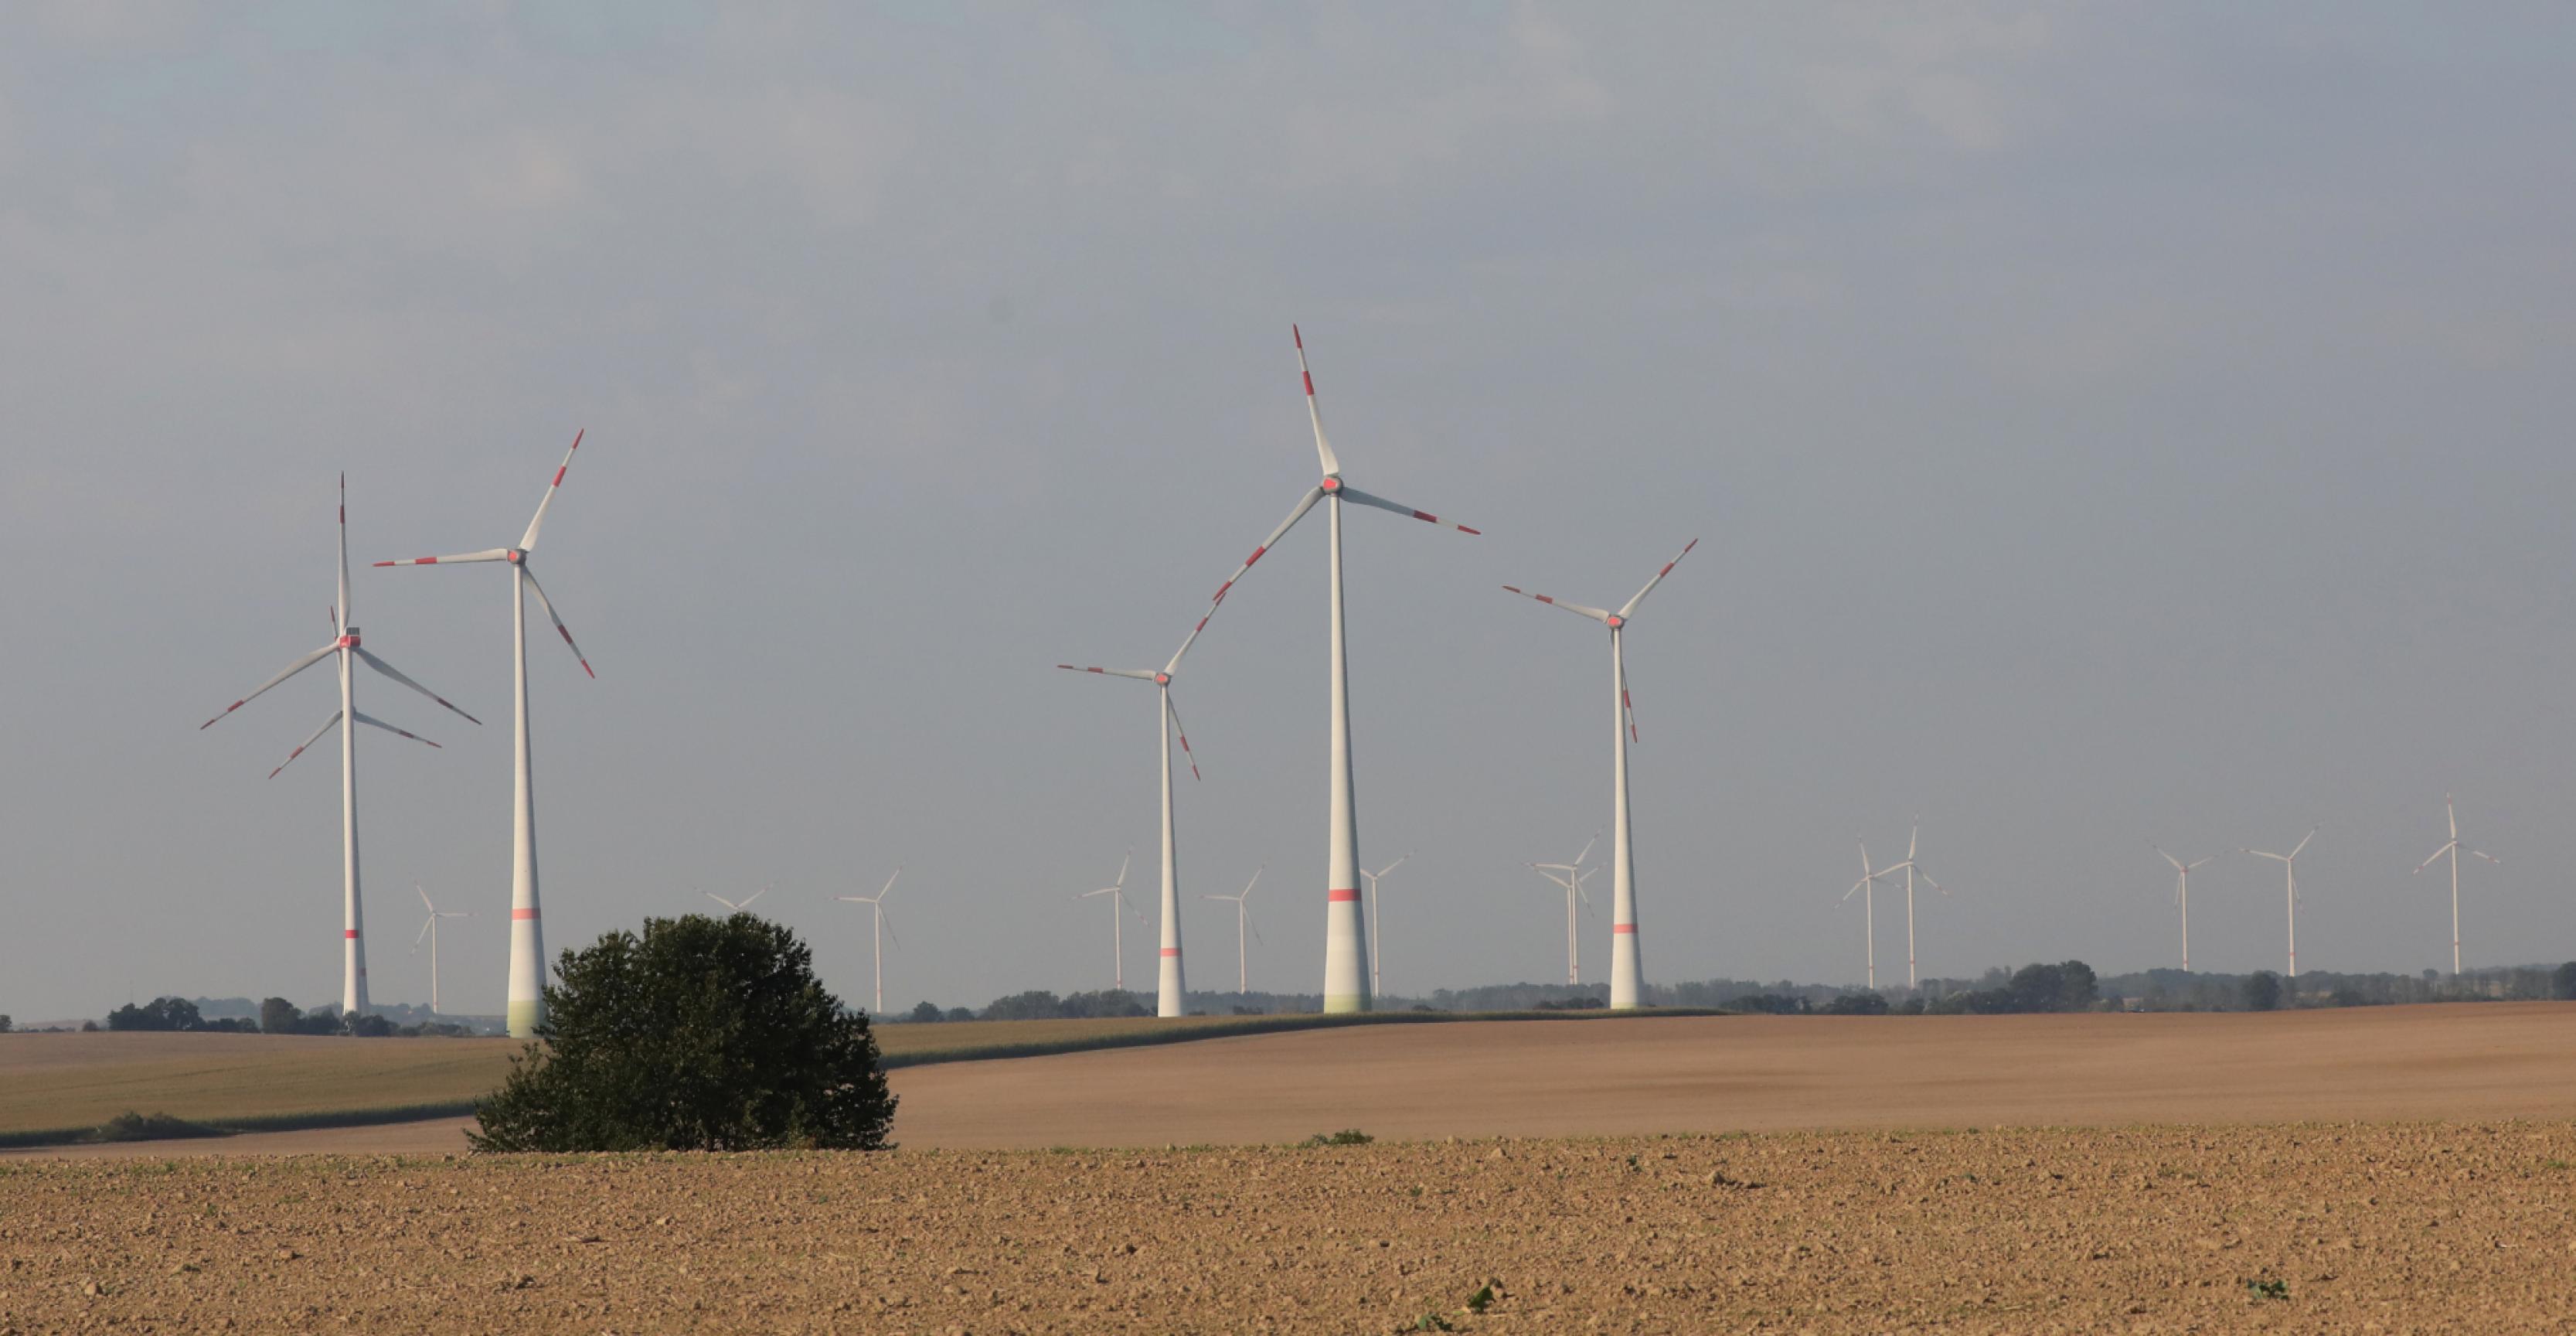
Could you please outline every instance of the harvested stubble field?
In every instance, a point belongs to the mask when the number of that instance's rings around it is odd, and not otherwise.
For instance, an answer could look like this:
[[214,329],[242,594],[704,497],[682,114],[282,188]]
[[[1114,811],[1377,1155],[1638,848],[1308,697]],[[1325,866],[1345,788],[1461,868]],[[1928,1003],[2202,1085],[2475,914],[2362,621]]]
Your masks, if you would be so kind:
[[2301,1125],[2262,1128],[1857,1132],[1096,1152],[902,1150],[876,1155],[191,1159],[0,1164],[0,1331],[359,1331],[1335,1332],[1456,1331],[2564,1331],[2576,1324],[2576,1129],[2561,1123]]

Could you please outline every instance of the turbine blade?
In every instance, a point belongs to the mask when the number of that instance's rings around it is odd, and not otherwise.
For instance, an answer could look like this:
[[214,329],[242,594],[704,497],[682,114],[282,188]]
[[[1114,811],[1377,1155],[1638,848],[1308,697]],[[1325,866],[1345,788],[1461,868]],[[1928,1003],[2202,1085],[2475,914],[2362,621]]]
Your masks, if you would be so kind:
[[2312,828],[2287,857],[2294,859],[2301,853],[2321,827]]
[[1676,557],[1666,563],[1619,611],[1618,615],[1624,618],[1630,615],[1670,572],[1696,545],[1698,539],[1694,537]]
[[1262,874],[1266,869],[1266,864],[1258,866],[1255,873],[1238,898],[1247,898],[1259,880]]
[[2473,856],[2501,867],[2501,861],[2481,851],[2468,850]]
[[587,428],[577,430],[575,439],[546,490],[519,547],[523,551],[532,551],[536,548],[542,523]]
[[1150,681],[1154,680],[1156,675],[1150,671],[1108,669],[1094,666],[1082,666],[1060,663],[1055,665],[1058,669]]
[[1346,501],[1381,509],[1433,524],[1452,528],[1471,535],[1481,535],[1480,530],[1451,521],[1442,520],[1437,516],[1388,499],[1345,486],[1339,489],[1335,495]]
[[890,891],[904,869],[899,865],[893,872],[881,888],[877,901],[881,902]]
[[2182,861],[2159,847],[2155,847],[2155,852],[2179,870],[2183,870],[2186,866]]
[[435,921],[435,914],[433,916],[424,920],[411,946],[415,951],[427,936]]
[[357,722],[391,732],[403,738],[421,742],[434,748],[439,748],[440,744],[380,720],[361,712],[352,712]]
[[500,561],[508,559],[509,549],[489,549],[464,554],[381,561],[373,563],[374,567],[418,566]]
[[519,569],[519,574],[525,579],[562,638],[588,675],[595,679],[596,675],[579,650],[563,621],[555,611],[532,572],[523,565]]
[[238,709],[253,699],[331,654],[338,646],[335,642],[298,659],[287,668],[232,704],[201,726],[201,731]]
[[[1198,624],[1201,630],[1233,587],[1295,524],[1305,516],[1326,493],[1321,486],[1309,490],[1294,507],[1287,517],[1241,564],[1221,585],[1213,596],[1209,611]],[[1198,634],[1194,628],[1192,639]],[[1177,666],[1179,655],[1173,661]],[[1185,641],[1184,650],[1189,646]]]
[[1606,624],[1611,614],[1604,610],[1572,603],[1522,589],[1516,586],[1504,585],[1503,589],[1530,599],[1574,613]]
[[2187,865],[2186,870],[2196,869],[2214,860],[2217,855],[2210,855]]
[[1122,863],[1111,890],[1123,894],[1123,888],[1124,880],[1132,859],[1132,847],[1122,859]]
[[1641,742],[1636,725],[1632,697],[1626,676],[1623,657],[1620,664],[1619,679],[1619,689],[1621,709],[1625,717],[1632,744]]
[[1302,332],[1292,323],[1292,337],[1296,344],[1297,356],[1322,471],[1327,477],[1340,473],[1338,460],[1328,442],[1320,420],[1311,374],[1307,364],[1302,342]]
[[1378,878],[1382,878],[1390,873],[1410,858],[1410,852],[1408,852],[1374,874]]
[[769,887],[765,886],[756,892],[734,907],[738,910],[746,908],[764,894]]
[[888,936],[895,944],[900,945],[900,940],[890,915],[879,906],[878,910],[879,920]]
[[433,914],[437,913],[434,905],[426,895],[425,891],[417,882],[415,886],[416,893],[422,901],[426,909]]
[[362,647],[353,647],[353,651],[372,668],[393,680],[431,699],[442,706],[478,725],[479,720],[397,670],[378,656]]
[[339,476],[338,539],[339,568],[338,573],[338,600],[333,614],[335,626],[341,634],[345,634],[345,620],[350,604],[348,549],[346,523],[346,492],[345,471]]
[[269,779],[273,779],[322,736],[341,721],[341,714],[336,710],[327,721],[292,751],[287,759],[270,773]]
[[1184,754],[1190,766],[1194,781],[1200,781],[1201,777],[1186,732],[1170,692],[1166,689],[1163,694],[1165,708],[1170,714]]
[[2456,846],[2458,842],[2454,841],[2439,848],[2430,855],[2415,869],[2415,873],[2419,874],[2446,853],[2451,852]]

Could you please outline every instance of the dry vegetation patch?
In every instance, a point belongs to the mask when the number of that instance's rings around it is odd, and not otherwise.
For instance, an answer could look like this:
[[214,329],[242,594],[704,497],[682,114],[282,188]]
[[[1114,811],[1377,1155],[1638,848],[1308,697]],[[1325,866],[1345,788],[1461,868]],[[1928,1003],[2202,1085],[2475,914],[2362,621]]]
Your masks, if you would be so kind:
[[1134,1151],[70,1162],[0,1164],[0,1332],[116,1324],[127,1330],[838,1330],[888,1332],[1313,1331],[1440,1330],[2174,1331],[2255,1328],[2307,1331],[2566,1330],[2576,1309],[2576,1130],[2563,1122],[1918,1133],[1867,1132]]

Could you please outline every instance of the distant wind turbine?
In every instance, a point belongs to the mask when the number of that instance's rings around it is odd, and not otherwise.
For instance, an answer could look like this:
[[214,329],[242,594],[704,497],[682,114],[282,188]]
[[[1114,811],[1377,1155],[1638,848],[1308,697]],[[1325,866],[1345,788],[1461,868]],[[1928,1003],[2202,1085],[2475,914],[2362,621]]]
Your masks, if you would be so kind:
[[2176,898],[2181,911],[2182,969],[2186,972],[2191,972],[2189,953],[2188,898],[2188,878],[2191,872],[2211,861],[2215,854],[2187,863],[2157,847],[2156,852],[2174,867],[2178,875]]
[[1117,879],[1112,885],[1076,895],[1075,899],[1086,899],[1104,895],[1109,896],[1113,926],[1114,983],[1117,990],[1124,993],[1123,970],[1123,919],[1120,914],[1121,909],[1136,916],[1141,924],[1144,917],[1124,898],[1123,885],[1132,857],[1132,848],[1122,862]]
[[432,989],[431,1008],[432,1015],[441,1013],[438,960],[437,925],[442,918],[459,918],[473,916],[467,911],[442,911],[437,909],[417,882],[415,888],[427,911],[427,916],[412,946],[412,951],[417,952],[423,938],[427,940],[430,950],[430,969]]
[[1881,876],[1890,875],[1900,870],[1906,873],[1905,893],[1907,920],[1909,990],[1919,986],[1916,971],[1916,946],[1914,900],[1914,878],[1920,870],[1925,882],[1946,898],[1948,893],[1928,872],[1922,870],[1916,853],[1920,819],[1918,815],[1910,833],[1907,860],[1879,871]]
[[1853,893],[1863,894],[1865,913],[1865,932],[1867,936],[1866,961],[1867,986],[1875,991],[1874,887],[1876,880],[1895,871],[1894,867],[1872,871],[1865,844],[1863,840],[1859,845],[1863,877],[1849,889],[1840,900],[1847,902]]
[[2242,849],[2242,853],[2281,862],[2285,865],[2288,932],[2288,977],[2294,981],[2297,976],[2295,934],[2295,912],[2299,899],[2295,868],[2295,861],[2321,827],[2314,827],[2288,854]]
[[1411,856],[1409,851],[1393,862],[1375,872],[1363,870],[1361,875],[1367,884],[1370,914],[1369,934],[1370,942],[1370,988],[1372,996],[1382,995],[1380,968],[1383,948],[1382,927],[1379,916],[1378,881],[1393,871]]
[[1248,897],[1265,869],[1259,867],[1243,890],[1233,895],[1202,894],[1205,900],[1234,902],[1238,908],[1238,968],[1239,972],[1238,995],[1248,992],[1248,956],[1245,946],[1245,934],[1248,929],[1254,938],[1259,938],[1257,926],[1252,924],[1248,915]]
[[2465,848],[2460,839],[2452,796],[2446,794],[2445,804],[2450,834],[2449,841],[2425,860],[2415,871],[2419,875],[2426,867],[2446,854],[2450,857],[2453,964],[2452,973],[2455,981],[2461,972],[2461,945],[2459,899],[2459,855],[2464,851],[2475,857],[2501,867],[2500,861],[2481,851]]
[[836,896],[839,901],[869,904],[873,909],[872,930],[875,966],[873,1013],[882,1014],[884,1010],[882,986],[882,952],[885,938],[892,935],[891,925],[883,906],[883,901],[903,869],[898,866],[876,896]]
[[1568,962],[1568,983],[1579,986],[1579,949],[1577,904],[1589,905],[1588,894],[1583,885],[1585,879],[1598,869],[1583,871],[1580,867],[1599,838],[1597,830],[1574,861],[1562,864],[1527,864],[1531,869],[1565,890],[1567,895],[1566,914]]

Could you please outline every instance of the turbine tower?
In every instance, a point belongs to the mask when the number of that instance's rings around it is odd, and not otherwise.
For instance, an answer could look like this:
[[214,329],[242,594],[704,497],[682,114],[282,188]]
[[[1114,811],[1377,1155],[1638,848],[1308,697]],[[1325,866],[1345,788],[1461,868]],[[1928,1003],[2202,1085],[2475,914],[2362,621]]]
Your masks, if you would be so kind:
[[2459,905],[2459,856],[2463,851],[2500,867],[2500,861],[2481,851],[2465,848],[2460,839],[2452,796],[2446,794],[2445,804],[2450,834],[2449,841],[2430,856],[2415,870],[2418,875],[2433,862],[2448,854],[2450,858],[2453,965],[2452,972],[2455,982],[2461,972],[2461,951]]
[[514,704],[514,813],[511,951],[506,1024],[511,1038],[533,1037],[544,1020],[543,982],[545,967],[540,909],[530,733],[524,600],[531,591],[587,674],[596,677],[528,566],[544,519],[583,437],[580,430],[547,488],[518,546],[455,555],[377,562],[377,566],[419,566],[501,561],[512,566]]
[[1581,865],[1598,839],[1597,831],[1574,860],[1563,864],[1527,864],[1531,869],[1565,890],[1567,895],[1566,914],[1569,985],[1579,985],[1578,900],[1588,908],[1588,893],[1583,886],[1584,879],[1599,869],[1581,870]]
[[1914,879],[1919,870],[1925,882],[1947,899],[1947,892],[1928,872],[1920,869],[1916,853],[1919,836],[1919,814],[1909,834],[1908,858],[1902,862],[1880,870],[1879,876],[1887,876],[1901,870],[1906,874],[1905,900],[1906,904],[1908,948],[1908,989],[1913,990],[1919,987],[1916,965],[1916,944],[1914,898]]
[[1853,893],[1863,894],[1865,911],[1866,955],[1866,975],[1868,988],[1875,992],[1874,881],[1891,874],[1893,867],[1872,871],[1864,840],[1859,844],[1863,876],[1840,899],[1846,903]]
[[1380,972],[1383,944],[1379,911],[1378,881],[1410,858],[1410,851],[1376,872],[1361,871],[1368,891],[1370,955],[1370,991],[1373,997],[1383,995]]
[[1642,601],[1697,544],[1695,538],[1616,612],[1574,604],[1506,585],[1503,589],[1599,622],[1608,628],[1613,676],[1613,763],[1612,788],[1613,950],[1609,1006],[1613,1009],[1635,1009],[1642,1004],[1643,977],[1634,877],[1629,785],[1629,746],[1636,738],[1632,704],[1624,667],[1624,629]]
[[2175,867],[2178,875],[2177,888],[2177,903],[2181,910],[2182,964],[2183,972],[2192,972],[2189,957],[2188,898],[2188,878],[2191,872],[2212,860],[2214,854],[2188,864],[2157,847],[2156,852]]
[[1238,996],[1248,993],[1248,956],[1244,943],[1247,928],[1253,937],[1258,938],[1260,933],[1248,918],[1248,897],[1264,869],[1258,867],[1255,874],[1242,891],[1232,895],[1203,894],[1202,898],[1215,901],[1226,901],[1236,903],[1238,908],[1238,967],[1239,971]]
[[2297,976],[2295,934],[2295,911],[2299,900],[2295,870],[2295,861],[2321,827],[2312,827],[2311,831],[2287,854],[2244,849],[2239,851],[2250,855],[2282,862],[2285,866],[2288,931],[2288,977],[2294,981]]
[[873,1013],[883,1014],[882,971],[882,954],[884,938],[892,932],[882,902],[903,870],[899,865],[875,897],[841,896],[836,898],[841,901],[867,904],[872,907],[875,972]]
[[343,848],[344,974],[342,1012],[351,1019],[370,1008],[362,928],[363,918],[356,797],[354,728],[345,726],[348,720],[378,728],[408,739],[439,745],[358,711],[354,703],[354,667],[359,661],[476,724],[480,722],[411,679],[363,647],[360,628],[352,622],[346,532],[345,473],[340,478],[338,598],[329,613],[335,640],[304,656],[202,725],[201,732],[260,695],[327,657],[337,656],[340,709],[269,773],[272,779],[336,724],[341,726],[341,795]]
[[1106,895],[1112,897],[1109,902],[1113,924],[1114,986],[1119,991],[1124,993],[1123,970],[1123,920],[1118,912],[1123,908],[1136,915],[1141,923],[1144,919],[1123,896],[1124,879],[1132,859],[1132,849],[1122,862],[1117,879],[1112,885],[1076,895],[1077,900]]
[[430,970],[432,990],[431,1011],[433,1015],[441,1013],[438,960],[437,925],[440,919],[472,916],[468,911],[439,911],[417,882],[415,888],[427,911],[427,916],[411,948],[416,953],[424,937],[430,947]]
[[1475,535],[1480,531],[1344,485],[1340,465],[1322,427],[1300,333],[1292,326],[1323,479],[1300,499],[1288,516],[1218,589],[1211,605],[1221,604],[1232,587],[1318,502],[1329,499],[1329,685],[1330,707],[1328,783],[1327,932],[1323,1006],[1325,1013],[1362,1012],[1371,1007],[1366,931],[1361,912],[1345,626],[1341,531],[1344,502],[1373,507]]
[[769,887],[765,886],[739,902],[712,893],[702,892],[707,898],[725,906],[729,910],[737,913],[744,912],[750,904],[758,899]]
[[1161,670],[1126,670],[1058,664],[1059,669],[1150,682],[1158,688],[1161,841],[1160,952],[1157,1016],[1168,1018],[1186,1015],[1171,759],[1172,740],[1176,731],[1195,780],[1200,777],[1170,690],[1180,663],[1215,611],[1210,607]]

